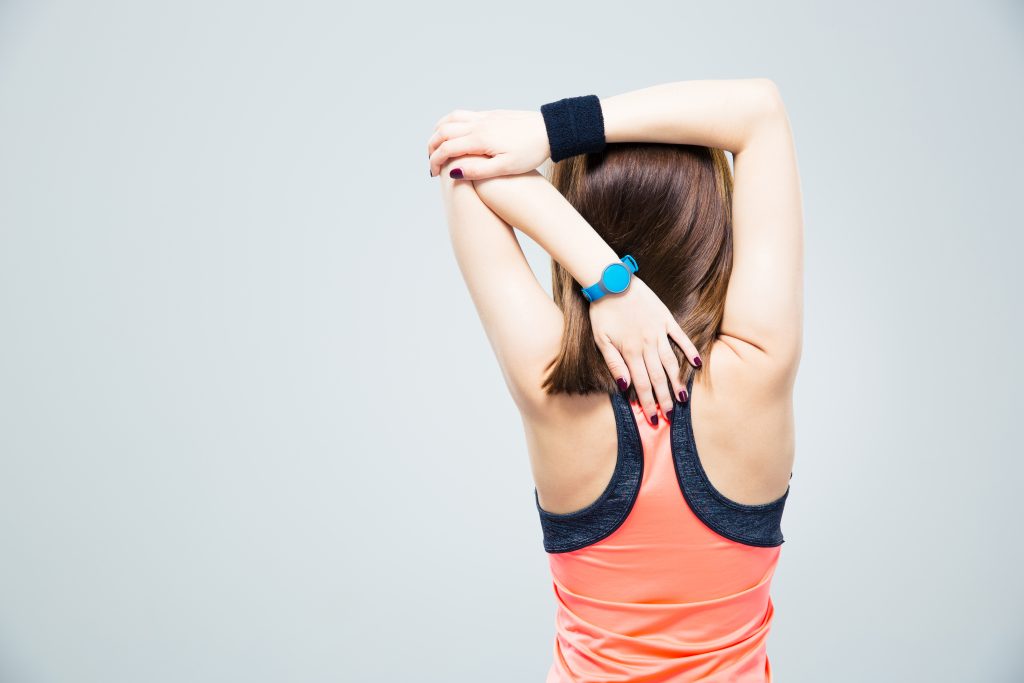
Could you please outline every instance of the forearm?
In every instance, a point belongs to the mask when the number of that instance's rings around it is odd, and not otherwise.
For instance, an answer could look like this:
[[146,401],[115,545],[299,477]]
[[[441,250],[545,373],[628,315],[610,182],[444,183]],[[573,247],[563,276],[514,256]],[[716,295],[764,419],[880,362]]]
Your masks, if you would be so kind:
[[[627,141],[703,145],[739,153],[761,131],[785,120],[785,113],[776,86],[768,79],[678,81],[632,91],[601,100],[606,139],[610,143]],[[533,239],[567,270],[578,283],[588,285],[598,281],[604,268],[621,257],[603,240],[554,186],[535,170],[526,173],[501,176],[472,181],[480,197],[495,214]]]
[[702,145],[737,153],[745,147],[754,135],[766,125],[784,118],[784,111],[778,91],[773,82],[767,79],[753,79],[680,81],[657,85],[601,99],[607,142],[648,142]]
[[507,223],[517,228],[536,242],[563,267],[567,270],[578,283],[589,285],[599,280],[604,268],[621,257],[607,244],[554,186],[535,170],[522,174],[496,177],[472,181],[480,197],[489,208]]

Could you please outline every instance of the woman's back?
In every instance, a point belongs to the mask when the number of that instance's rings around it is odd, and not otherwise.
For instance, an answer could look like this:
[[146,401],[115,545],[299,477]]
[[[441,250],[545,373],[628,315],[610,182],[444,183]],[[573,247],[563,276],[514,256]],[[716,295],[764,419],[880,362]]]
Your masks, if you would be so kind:
[[[769,590],[783,540],[781,526],[792,459],[792,411],[756,405],[768,391],[756,388],[758,375],[726,346],[719,353],[733,360],[714,359],[715,380],[706,387],[701,371],[690,377],[688,403],[675,403],[670,421],[647,422],[640,404],[620,394],[557,399],[584,406],[575,418],[567,410],[564,430],[551,429],[551,420],[542,433],[569,435],[593,425],[593,413],[604,422],[584,447],[534,433],[530,441],[532,459],[547,479],[538,475],[536,497],[557,605],[555,648],[548,682],[589,680],[656,681],[772,680],[765,646],[773,615]],[[588,410],[594,398],[608,406]],[[772,489],[782,469],[784,485]],[[744,419],[737,410],[753,411]],[[594,458],[579,451],[596,450]],[[773,461],[773,467],[751,465]]]
[[[676,81],[601,99],[591,96],[557,104],[569,121],[554,125],[555,136],[603,127],[605,147],[558,154],[549,180],[536,172],[538,158],[546,154],[542,123],[533,112],[452,112],[440,121],[427,151],[442,172],[444,201],[456,257],[524,425],[559,610],[555,662],[548,680],[662,681],[771,679],[764,645],[773,611],[768,591],[782,541],[781,516],[792,470],[794,447],[792,392],[802,347],[803,222],[795,146],[778,87],[766,79]],[[541,288],[514,234],[517,227],[552,255],[552,294]]]
[[[792,398],[796,367],[784,367],[743,341],[722,335],[713,344],[707,369],[696,371],[697,379],[691,387],[698,395],[693,412],[695,437],[704,471],[722,495],[740,503],[755,504],[774,500],[786,491],[795,456],[795,429]],[[617,451],[615,422],[605,394],[594,393],[585,396],[561,394],[544,396],[545,407],[522,416],[533,474],[542,507],[553,512],[572,512],[592,502],[605,490],[615,465]],[[659,410],[660,421],[666,418]]]

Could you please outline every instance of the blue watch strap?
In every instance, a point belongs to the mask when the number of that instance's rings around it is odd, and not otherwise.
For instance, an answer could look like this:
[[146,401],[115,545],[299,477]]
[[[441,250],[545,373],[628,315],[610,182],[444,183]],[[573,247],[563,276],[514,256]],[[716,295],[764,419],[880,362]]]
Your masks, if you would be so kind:
[[[582,288],[582,293],[587,300],[593,302],[605,295],[612,292],[605,287],[602,273],[602,277],[598,282],[591,286]],[[638,272],[638,265],[634,257],[628,254],[620,259],[630,274]],[[628,287],[628,281],[625,289],[619,291],[625,291]]]
[[599,282],[591,286],[583,288],[582,292],[584,296],[588,301],[592,302],[604,295],[605,293],[600,282]]

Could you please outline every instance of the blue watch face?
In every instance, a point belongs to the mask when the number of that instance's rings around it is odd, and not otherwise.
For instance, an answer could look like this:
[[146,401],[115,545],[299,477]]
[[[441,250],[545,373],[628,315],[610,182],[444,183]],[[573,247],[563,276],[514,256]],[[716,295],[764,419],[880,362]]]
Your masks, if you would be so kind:
[[618,293],[626,290],[630,281],[631,273],[627,267],[621,263],[613,263],[606,267],[602,275],[602,283],[606,289],[613,293]]

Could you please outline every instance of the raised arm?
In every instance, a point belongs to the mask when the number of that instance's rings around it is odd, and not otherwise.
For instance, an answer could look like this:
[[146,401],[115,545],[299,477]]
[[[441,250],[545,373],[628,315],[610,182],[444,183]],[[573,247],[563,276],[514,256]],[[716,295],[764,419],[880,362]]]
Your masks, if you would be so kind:
[[[734,159],[733,226],[733,264],[719,339],[741,358],[762,363],[757,375],[781,388],[794,378],[801,350],[803,230],[800,190],[790,125],[777,87],[767,79],[681,81],[644,88],[601,100],[607,142],[629,141],[703,145],[731,151]],[[555,189],[533,171],[543,161],[548,151],[544,123],[539,112],[502,110],[483,112],[456,110],[439,120],[428,143],[431,173],[472,180],[476,193],[506,226],[516,225],[539,243],[581,283],[593,282],[614,254]],[[592,308],[621,318],[623,333],[612,348],[637,347],[637,326],[629,318],[638,308],[624,305],[644,299],[630,292]],[[648,416],[656,406],[649,386],[641,386],[645,367],[658,364],[649,334],[645,336],[641,360],[625,358]],[[664,379],[655,367],[649,376],[665,413],[672,406]],[[670,334],[692,362],[696,351],[685,337],[681,340]],[[665,371],[674,378],[673,362],[663,353]],[[491,278],[490,271],[481,268],[481,283]],[[653,320],[654,306],[647,306],[648,321]]]
[[726,298],[720,336],[742,357],[766,353],[774,367],[789,371],[789,379],[794,378],[801,350],[803,303],[803,229],[802,200],[792,133],[780,92],[772,81],[765,79],[673,82],[637,90],[601,100],[608,142],[634,141],[704,145],[731,151],[734,157],[733,232],[733,267]]
[[652,142],[701,145],[738,153],[746,146],[757,131],[770,123],[771,119],[781,113],[781,99],[777,87],[769,79],[736,79],[732,80],[701,80],[679,81],[656,85],[600,99],[607,142]]
[[[519,410],[534,416],[543,416],[548,397],[541,388],[545,368],[558,349],[563,325],[555,326],[551,319],[562,315],[551,300],[538,294],[541,290],[520,251],[511,226],[515,226],[539,244],[579,282],[597,282],[604,267],[620,259],[618,255],[548,180],[535,171],[471,182],[441,178],[455,250],[463,272]],[[674,340],[692,364],[698,352],[668,309],[637,275],[626,292],[603,297],[590,305],[590,317],[597,343],[613,376],[633,385],[648,417],[655,422],[659,404],[665,416],[671,412],[674,395],[684,400],[678,362],[667,341]]]

